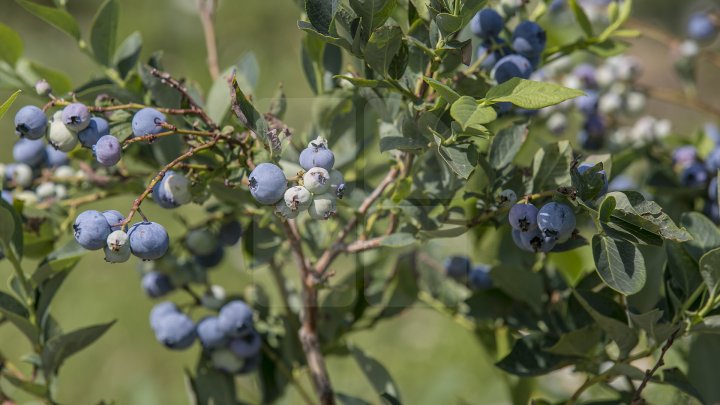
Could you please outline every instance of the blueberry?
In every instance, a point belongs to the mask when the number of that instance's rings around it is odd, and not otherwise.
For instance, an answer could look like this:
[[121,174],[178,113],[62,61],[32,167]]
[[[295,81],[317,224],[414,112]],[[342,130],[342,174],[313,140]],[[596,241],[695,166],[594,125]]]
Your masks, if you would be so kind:
[[90,112],[85,104],[77,103],[72,103],[64,108],[62,111],[62,123],[69,129],[74,132],[78,132],[88,127],[91,117]]
[[469,273],[468,282],[470,288],[474,290],[480,290],[478,291],[486,290],[492,288],[493,283],[490,274],[490,266],[480,264],[473,266]]
[[444,267],[446,276],[453,279],[458,280],[465,280],[470,272],[471,267],[471,263],[469,258],[465,256],[453,256],[446,259],[444,263]]
[[57,150],[64,152],[70,152],[76,147],[79,141],[76,134],[72,131],[59,119],[54,118],[51,122],[47,134],[48,143]]
[[583,63],[578,65],[573,69],[572,74],[581,82],[583,87],[591,89],[597,87],[596,70],[594,66],[588,63]]
[[[600,175],[604,183],[603,187],[597,196],[601,196],[607,193],[609,187],[608,182],[606,171],[604,169],[598,171],[596,175]],[[580,174],[583,174],[590,169],[596,165],[589,163],[582,163],[577,168]]]
[[226,373],[233,374],[239,373],[243,368],[246,362],[245,360],[239,358],[228,349],[221,348],[212,351],[210,354],[210,358],[214,368]]
[[151,311],[149,316],[150,324],[153,329],[156,329],[159,324],[161,319],[166,315],[180,313],[179,309],[177,307],[174,303],[167,301],[156,304]]
[[33,177],[33,173],[32,169],[29,165],[22,163],[13,163],[6,166],[5,176],[7,180],[11,180],[14,184],[16,186],[24,188],[28,188],[32,185]]
[[336,199],[335,195],[328,193],[323,194],[318,194],[314,195],[312,202],[308,210],[311,218],[318,220],[326,220],[335,215],[336,213]]
[[485,8],[476,13],[473,17],[470,23],[471,32],[477,36],[483,38],[493,38],[498,36],[502,30],[504,25],[504,21],[500,14],[493,9],[489,8]]
[[251,330],[250,333],[242,337],[232,339],[229,344],[230,351],[240,358],[248,358],[257,354],[260,350],[262,342],[260,335],[255,330]]
[[167,347],[174,350],[180,350],[188,348],[193,344],[196,338],[195,326],[190,318],[186,314],[174,312],[176,313],[167,313],[161,316],[154,329],[157,340]]
[[696,12],[689,19],[687,27],[687,33],[690,38],[699,41],[707,41],[713,39],[717,31],[717,27],[713,21],[711,16],[706,13]]
[[147,273],[143,276],[141,284],[143,289],[148,296],[152,298],[157,298],[165,295],[173,291],[175,288],[170,278],[166,274],[155,271],[152,271]]
[[299,158],[299,163],[304,170],[309,170],[314,167],[321,167],[329,171],[333,168],[335,160],[334,155],[327,147],[327,142],[323,137],[318,137],[315,141],[311,142],[306,149],[301,152]]
[[260,204],[270,205],[274,204],[280,200],[283,196],[287,187],[287,181],[282,169],[271,163],[261,163],[249,174],[249,187],[252,195]]
[[500,193],[497,199],[498,205],[502,207],[508,207],[516,204],[517,200],[517,194],[511,189],[503,189]]
[[106,246],[103,247],[105,255],[105,260],[110,263],[122,263],[128,261],[131,254],[128,234],[121,230],[115,230],[106,238]]
[[708,171],[714,176],[720,168],[720,147],[715,147],[717,148],[713,149],[706,159],[705,164]]
[[163,127],[159,124],[166,122],[165,115],[152,108],[143,108],[135,113],[132,120],[132,128],[134,136],[141,136],[163,132]]
[[2,190],[2,199],[6,201],[8,204],[12,205],[13,203],[13,198],[12,193],[6,190]]
[[219,243],[216,236],[207,228],[203,227],[190,230],[185,237],[184,243],[188,250],[195,255],[201,256],[213,254],[219,246]]
[[523,240],[522,235],[526,233],[514,228],[512,229],[511,230],[511,234],[513,242],[520,248],[527,251],[533,251],[530,246],[526,246]]
[[295,186],[286,190],[284,196],[284,200],[288,207],[293,211],[300,211],[308,209],[312,202],[312,196],[306,188],[302,186]]
[[477,60],[482,60],[479,65],[482,70],[489,70],[493,68],[499,59],[505,56],[513,53],[511,48],[508,47],[502,39],[498,38],[482,42],[477,48],[476,53]]
[[26,164],[33,167],[36,167],[45,161],[46,153],[45,144],[40,141],[32,140],[25,138],[21,138],[14,144],[12,153],[14,161]]
[[209,254],[205,255],[196,255],[194,258],[197,264],[205,268],[209,269],[219,265],[224,257],[224,251],[223,246],[217,245],[215,251]]
[[717,202],[718,196],[718,179],[717,177],[713,177],[709,184],[708,191],[708,195],[711,201],[716,202]]
[[330,190],[330,174],[326,169],[319,167],[313,167],[306,172],[303,177],[303,185],[308,191],[314,194],[324,194]]
[[165,175],[153,188],[152,196],[155,202],[162,207],[167,209],[171,209],[190,202],[192,198],[190,190],[190,182],[183,174],[170,170]]
[[716,146],[720,146],[720,127],[713,123],[706,123],[704,126],[704,130],[705,136],[709,138],[714,142]]
[[509,222],[512,227],[523,232],[527,232],[533,230],[537,227],[537,220],[538,210],[532,203],[521,203],[513,206],[510,210],[508,217]]
[[680,176],[680,183],[684,186],[691,187],[695,187],[704,186],[708,179],[708,174],[705,167],[702,163],[698,162],[694,162],[688,166],[683,169]]
[[218,238],[221,244],[225,246],[232,246],[238,243],[242,235],[242,229],[241,225],[239,221],[233,219],[222,224],[219,229]]
[[278,202],[275,206],[274,213],[279,217],[285,219],[293,219],[297,217],[300,211],[292,211],[287,205],[284,200]]
[[52,168],[56,168],[68,164],[69,160],[67,153],[58,150],[54,148],[50,145],[45,145],[46,155],[46,164]]
[[261,360],[261,354],[259,351],[257,354],[244,360],[244,363],[241,369],[236,374],[246,374],[255,371],[259,367]]
[[218,317],[221,330],[229,337],[242,337],[252,332],[253,332],[253,314],[251,308],[245,303],[239,300],[235,300],[226,304],[220,309]]
[[214,316],[204,318],[197,323],[196,328],[197,335],[204,349],[214,349],[222,347],[226,345],[228,341],[226,336],[219,326],[219,318]]
[[125,217],[117,210],[107,210],[102,212],[102,214],[106,219],[108,223],[113,231],[117,231],[121,229],[120,223],[124,221]]
[[47,118],[42,110],[38,107],[29,105],[21,108],[16,114],[14,120],[16,134],[21,137],[25,137],[32,140],[38,140],[44,136],[47,125]]
[[529,78],[533,70],[531,62],[523,56],[519,55],[507,55],[499,60],[492,69],[491,76],[498,84],[503,83],[515,77],[526,79]]
[[546,203],[538,212],[537,219],[537,225],[544,237],[555,241],[559,241],[563,242],[569,238],[574,230],[576,225],[576,219],[572,208],[565,204],[554,202]]
[[82,146],[86,148],[92,148],[102,136],[110,134],[109,124],[105,119],[98,117],[92,117],[87,127],[79,132],[78,132],[77,136]]
[[585,95],[580,96],[575,99],[574,100],[575,105],[578,110],[584,114],[588,115],[596,113],[598,109],[599,105],[599,97],[597,92],[593,91],[587,91]]
[[55,197],[55,184],[51,182],[42,182],[41,184],[37,185],[35,189],[35,193],[39,200],[43,200],[48,199]]
[[117,138],[111,135],[105,135],[100,138],[92,148],[98,162],[102,165],[108,167],[112,166],[118,163],[121,157],[122,148]]
[[590,150],[598,150],[603,147],[605,140],[605,132],[606,128],[604,119],[598,114],[592,114],[587,117],[583,125],[583,129],[578,134],[578,142],[583,149]]
[[155,260],[161,258],[167,251],[169,247],[169,237],[165,229],[161,225],[154,222],[141,222],[133,225],[128,231],[131,252],[136,256],[144,260]]
[[519,236],[521,243],[523,249],[532,252],[539,252],[548,253],[553,249],[557,242],[556,238],[545,236],[540,229],[536,229],[529,232],[521,232]]
[[549,131],[555,135],[562,135],[567,128],[568,122],[567,116],[563,112],[557,111],[549,116],[546,122],[546,127]]
[[529,58],[540,56],[545,49],[546,41],[546,33],[539,25],[531,21],[524,21],[517,25],[513,33],[512,40],[512,45],[516,52]]
[[105,217],[100,212],[93,210],[89,210],[83,212],[77,217],[73,226],[75,239],[84,248],[90,250],[98,250],[102,248],[106,245],[106,241],[112,230]]
[[52,89],[49,83],[44,79],[37,80],[34,87],[37,95],[41,96],[45,96],[49,95],[52,91]]
[[210,309],[218,310],[221,308],[226,297],[226,293],[223,287],[219,285],[210,285],[205,291],[201,298],[201,303],[203,307]]

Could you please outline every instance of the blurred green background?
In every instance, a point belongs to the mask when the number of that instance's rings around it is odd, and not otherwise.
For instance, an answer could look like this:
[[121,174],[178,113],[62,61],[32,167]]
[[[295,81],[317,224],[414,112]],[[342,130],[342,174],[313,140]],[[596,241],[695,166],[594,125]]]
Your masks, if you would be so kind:
[[[186,352],[172,352],[162,349],[154,338],[147,321],[148,312],[153,304],[140,289],[136,261],[112,266],[105,263],[100,254],[88,254],[72,273],[54,301],[52,312],[66,330],[117,319],[117,324],[93,346],[68,361],[61,372],[58,399],[63,404],[94,403],[101,399],[114,400],[121,404],[187,404],[182,369],[193,367],[198,353],[198,346]],[[419,304],[395,320],[380,323],[375,329],[353,334],[348,339],[384,363],[397,382],[404,402],[410,404],[461,403],[500,404],[510,402],[506,380],[471,334],[449,318]],[[312,96],[300,68],[300,42],[302,35],[295,25],[300,11],[292,0],[220,0],[216,25],[221,69],[232,64],[246,51],[255,51],[262,71],[255,99],[269,98],[279,82],[283,83],[290,102],[287,123],[301,132],[311,105],[303,100]],[[204,43],[201,26],[194,10],[195,0],[121,0],[119,39],[137,30],[143,37],[142,61],[154,50],[164,50],[165,69],[177,77],[193,77],[207,90],[211,81],[206,69]],[[79,51],[71,39],[33,17],[10,0],[0,0],[0,21],[18,31],[24,40],[26,56],[68,74],[75,86],[98,74],[97,66]],[[637,0],[636,17],[681,33],[685,18],[691,9],[710,2],[679,2],[675,0]],[[645,67],[643,82],[648,85],[677,86],[664,44],[639,39],[631,52],[640,57]],[[230,252],[221,268],[213,273],[213,281],[226,287],[229,292],[240,292],[252,282],[259,282],[270,292],[277,291],[262,268],[252,274],[242,266],[242,255],[237,249]],[[377,403],[378,399],[352,359],[331,357],[327,361],[336,390]],[[658,116],[673,118],[677,129],[691,132],[711,117],[654,101],[649,108]],[[0,350],[16,363],[30,349],[14,328],[4,325],[0,329]],[[37,99],[24,95],[0,124],[0,161],[11,161],[11,146],[14,141],[11,120],[15,110],[26,103],[38,103]],[[101,0],[68,0],[68,9],[80,22],[85,33]],[[700,95],[716,103],[719,76],[710,74],[711,67],[700,68]],[[166,225],[171,235],[181,230],[180,223],[150,204],[145,212]],[[99,208],[126,211],[133,196],[125,196],[102,203]],[[473,245],[456,242],[434,247],[446,253],[474,251]],[[240,386],[240,396],[251,402],[259,400],[249,395],[256,382],[253,377],[243,377]],[[576,386],[580,381],[565,378],[549,384],[551,391],[561,393]],[[6,280],[12,272],[3,261],[0,265],[0,279]],[[298,398],[291,387],[285,403],[296,403]],[[299,378],[308,391],[312,392],[308,375]],[[188,218],[200,209],[191,207],[182,212]],[[293,282],[296,276],[289,267],[287,275]],[[0,92],[3,101],[9,93]]]

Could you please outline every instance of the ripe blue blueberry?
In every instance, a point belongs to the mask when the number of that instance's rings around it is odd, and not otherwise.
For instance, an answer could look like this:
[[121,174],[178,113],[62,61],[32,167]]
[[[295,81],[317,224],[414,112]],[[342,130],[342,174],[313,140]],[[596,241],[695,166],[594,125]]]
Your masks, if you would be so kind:
[[308,147],[301,152],[299,158],[299,163],[304,170],[309,170],[314,167],[321,167],[328,171],[329,171],[333,168],[335,160],[334,154],[327,147],[327,140],[322,137],[318,137],[317,139],[309,143]]
[[160,317],[154,329],[157,340],[168,348],[175,350],[180,350],[188,348],[194,343],[196,336],[195,326],[190,317],[182,313],[174,312],[169,312]]
[[516,52],[529,58],[540,56],[545,49],[546,41],[546,33],[539,25],[531,21],[524,21],[517,25],[513,33],[512,41],[512,45]]
[[32,140],[25,138],[21,138],[14,144],[12,153],[13,155],[13,159],[17,162],[24,163],[30,166],[35,167],[44,162],[46,157],[46,150],[44,142]]
[[597,150],[602,148],[604,144],[606,127],[604,119],[598,114],[592,114],[587,116],[582,129],[578,135],[578,141],[582,148],[588,150]]
[[102,212],[102,214],[106,219],[108,223],[111,227],[112,231],[117,231],[121,229],[120,223],[126,219],[119,211],[115,210],[107,210]]
[[183,174],[170,170],[165,175],[153,188],[152,196],[155,202],[162,207],[168,209],[175,208],[190,202],[192,198],[190,190],[190,182]]
[[504,25],[503,19],[498,12],[490,8],[486,8],[479,11],[472,19],[470,23],[471,31],[477,36],[483,38],[493,38],[498,36],[502,30]]
[[444,263],[445,274],[450,278],[457,280],[465,280],[467,277],[471,269],[471,263],[469,258],[465,256],[453,256],[446,259]]
[[166,315],[176,313],[180,313],[179,309],[173,302],[165,301],[155,305],[150,312],[149,318],[151,327],[155,330],[159,324],[161,319]]
[[708,195],[710,200],[713,202],[717,203],[718,195],[718,179],[717,177],[713,177],[709,184],[708,191]]
[[574,68],[572,73],[580,82],[584,88],[592,89],[597,87],[596,72],[596,68],[591,64],[587,63],[583,63],[578,65]]
[[240,358],[249,358],[257,354],[260,350],[262,341],[260,335],[255,330],[251,330],[251,332],[242,337],[232,339],[229,344],[230,351]]
[[706,13],[698,12],[691,16],[687,26],[687,33],[689,37],[698,41],[705,41],[713,39],[717,31],[717,27],[713,21],[711,16]]
[[473,266],[469,273],[468,280],[468,284],[471,289],[480,291],[485,290],[492,288],[493,283],[490,274],[490,267],[486,265],[481,264]]
[[267,205],[276,204],[283,196],[287,187],[287,180],[281,168],[271,163],[261,163],[249,174],[249,186],[251,194],[259,203]]
[[167,251],[169,247],[169,237],[165,229],[160,224],[153,222],[141,222],[133,225],[128,232],[131,252],[136,256],[144,260],[155,260],[161,258]]
[[588,115],[596,113],[598,109],[599,103],[599,96],[597,92],[593,91],[587,91],[585,95],[580,96],[575,99],[574,100],[575,105],[578,110],[584,114]]
[[251,308],[245,303],[239,300],[235,300],[228,303],[221,308],[218,315],[220,328],[228,337],[241,337],[245,336],[253,331],[253,314]]
[[74,132],[78,132],[86,128],[89,124],[91,116],[86,105],[79,103],[72,103],[64,108],[62,111],[62,123]]
[[159,124],[166,122],[166,118],[165,115],[153,108],[143,108],[135,113],[132,120],[132,128],[134,136],[141,136],[163,132],[163,127]]
[[184,243],[188,250],[195,255],[201,256],[213,254],[219,246],[218,238],[207,228],[203,227],[190,230],[185,237]]
[[99,117],[92,117],[87,127],[84,129],[78,132],[77,136],[82,146],[86,148],[92,148],[102,136],[111,134],[108,122],[104,119]]
[[84,248],[90,250],[98,250],[102,248],[106,245],[106,241],[112,230],[105,217],[100,212],[93,210],[89,210],[83,212],[77,217],[73,226],[75,239]]
[[537,219],[537,225],[545,238],[551,240],[563,242],[569,238],[574,230],[576,225],[576,220],[575,215],[571,207],[565,204],[554,202],[546,203],[538,212]]
[[238,243],[238,242],[242,236],[242,229],[241,225],[239,221],[233,219],[222,224],[219,229],[218,238],[221,244],[225,246],[232,246]]
[[204,318],[197,323],[196,330],[198,337],[203,347],[208,350],[222,347],[226,345],[228,341],[226,336],[219,326],[219,319],[214,316],[210,316]]
[[529,78],[533,70],[531,62],[523,56],[519,55],[507,55],[500,59],[493,68],[491,74],[492,78],[498,83],[503,83],[515,77],[526,79]]
[[207,269],[212,268],[220,264],[224,256],[224,251],[223,246],[217,245],[215,251],[209,254],[205,255],[196,255],[194,258],[197,264]]
[[[598,194],[599,197],[607,193],[609,187],[608,182],[606,171],[604,169],[598,171],[596,175],[600,175],[604,183],[603,187]],[[579,165],[577,169],[580,174],[584,173],[591,168],[595,166],[595,165],[588,163],[584,163]]]
[[98,162],[102,165],[108,167],[112,166],[118,163],[121,157],[122,148],[117,138],[111,135],[106,135],[101,137],[93,147],[93,151]]
[[510,210],[508,217],[509,222],[512,227],[523,232],[533,231],[537,226],[537,221],[538,209],[532,204],[528,203],[526,204],[515,204]]
[[511,48],[505,45],[505,41],[497,37],[496,39],[485,41],[479,45],[476,51],[476,56],[478,60],[482,60],[479,67],[483,70],[491,70],[498,60],[505,56],[513,53]]
[[539,252],[548,253],[553,249],[557,242],[557,240],[553,237],[546,237],[540,229],[536,229],[532,231],[520,233],[520,238],[523,249],[532,252]]
[[715,147],[708,156],[705,162],[707,170],[714,176],[720,168],[720,147]]
[[35,106],[28,105],[21,108],[16,114],[14,119],[15,131],[18,136],[27,138],[32,140],[36,140],[41,138],[45,135],[45,131],[47,126],[47,118],[42,110]]
[[[675,149],[672,154],[673,164],[677,165],[681,167],[686,167],[697,161],[697,150],[694,146],[690,145],[686,145]],[[712,159],[708,158],[708,163]],[[720,159],[720,156],[717,157]]]
[[50,145],[46,145],[45,149],[46,151],[46,164],[51,167],[54,168],[65,165],[69,162],[68,153],[57,150]]
[[152,271],[147,273],[143,276],[141,284],[143,289],[148,296],[152,298],[157,298],[165,295],[173,291],[175,288],[169,276],[163,273],[155,271]]
[[688,166],[683,169],[680,176],[680,183],[685,186],[690,187],[695,187],[704,186],[708,179],[708,174],[705,167],[702,163],[698,162],[694,162]]

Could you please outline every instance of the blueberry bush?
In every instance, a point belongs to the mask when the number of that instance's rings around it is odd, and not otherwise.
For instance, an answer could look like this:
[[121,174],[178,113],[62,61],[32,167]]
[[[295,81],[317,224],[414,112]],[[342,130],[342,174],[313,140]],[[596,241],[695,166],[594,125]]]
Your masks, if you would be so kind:
[[[426,304],[471,331],[503,372],[513,403],[643,403],[648,386],[668,386],[667,403],[718,403],[720,397],[713,368],[720,356],[720,209],[717,180],[720,169],[720,129],[709,123],[692,134],[675,132],[671,121],[643,114],[649,98],[686,105],[719,118],[720,110],[697,96],[698,61],[705,58],[720,67],[712,46],[720,26],[720,9],[708,7],[691,14],[672,63],[685,91],[675,92],[641,85],[642,63],[624,54],[631,39],[644,34],[667,40],[665,31],[633,22],[633,1],[339,0],[296,0],[303,71],[315,95],[305,129],[295,130],[282,121],[289,104],[281,86],[270,103],[262,106],[253,98],[258,66],[251,57],[221,70],[213,30],[215,0],[196,1],[207,42],[207,64],[215,83],[208,89],[164,69],[161,51],[141,61],[142,36],[116,37],[121,1],[103,0],[87,33],[59,0],[48,6],[28,0],[15,0],[24,10],[72,38],[102,73],[74,87],[62,73],[27,60],[20,35],[0,24],[0,88],[15,91],[0,107],[1,119],[21,92],[37,94],[37,101],[0,121],[6,137],[15,129],[14,161],[1,165],[0,244],[10,289],[0,293],[0,327],[17,327],[33,350],[19,360],[0,356],[0,401],[10,404],[20,391],[47,403],[58,403],[58,374],[66,359],[102,338],[114,321],[66,332],[52,313],[52,300],[70,272],[85,255],[102,255],[108,265],[137,261],[143,291],[157,302],[147,318],[160,346],[173,350],[202,347],[194,369],[183,370],[192,404],[231,404],[248,402],[236,388],[236,379],[255,375],[257,396],[263,404],[280,400],[291,384],[305,403],[366,403],[333,389],[334,372],[324,362],[327,355],[352,357],[371,383],[377,403],[401,404],[404,395],[380,361],[345,339],[348,334],[399,317],[412,305]],[[242,251],[246,270],[273,274],[279,294],[214,283],[212,270],[222,263],[229,248]],[[181,213],[194,204],[193,214],[166,217],[181,222],[186,232],[168,234],[165,225],[142,212],[150,204]],[[538,375],[559,382],[565,371],[582,377],[567,395],[535,389]],[[126,212],[89,210],[86,205],[117,197],[127,200]],[[469,251],[452,256],[432,246],[439,239],[464,241]],[[297,378],[300,369],[308,371],[311,384]],[[17,360],[31,365],[31,374],[14,365]],[[284,268],[293,267],[295,278],[286,280]]]

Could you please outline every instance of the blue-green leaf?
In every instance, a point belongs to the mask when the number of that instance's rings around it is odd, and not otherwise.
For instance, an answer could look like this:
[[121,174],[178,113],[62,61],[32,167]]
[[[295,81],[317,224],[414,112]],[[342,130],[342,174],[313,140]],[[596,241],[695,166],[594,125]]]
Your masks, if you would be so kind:
[[486,95],[487,100],[495,103],[502,102],[509,102],[519,107],[529,109],[538,109],[558,104],[566,100],[580,96],[584,94],[582,91],[569,88],[548,82],[539,82],[518,78],[514,78],[491,88]]
[[37,17],[60,30],[66,33],[75,39],[79,41],[81,37],[80,29],[75,19],[67,12],[61,9],[57,8],[40,5],[27,0],[15,0],[19,5]]
[[41,355],[42,359],[43,370],[47,378],[48,377],[55,374],[65,360],[93,343],[103,335],[115,322],[115,320],[105,324],[96,325],[79,329],[69,333],[55,337],[47,341]]
[[8,26],[0,23],[0,59],[5,61],[13,67],[17,61],[21,56],[23,52],[23,43],[19,34]]
[[111,66],[112,58],[115,52],[117,31],[119,16],[119,6],[117,0],[106,0],[99,8],[93,20],[90,33],[90,43],[96,60],[100,63],[106,66]]

